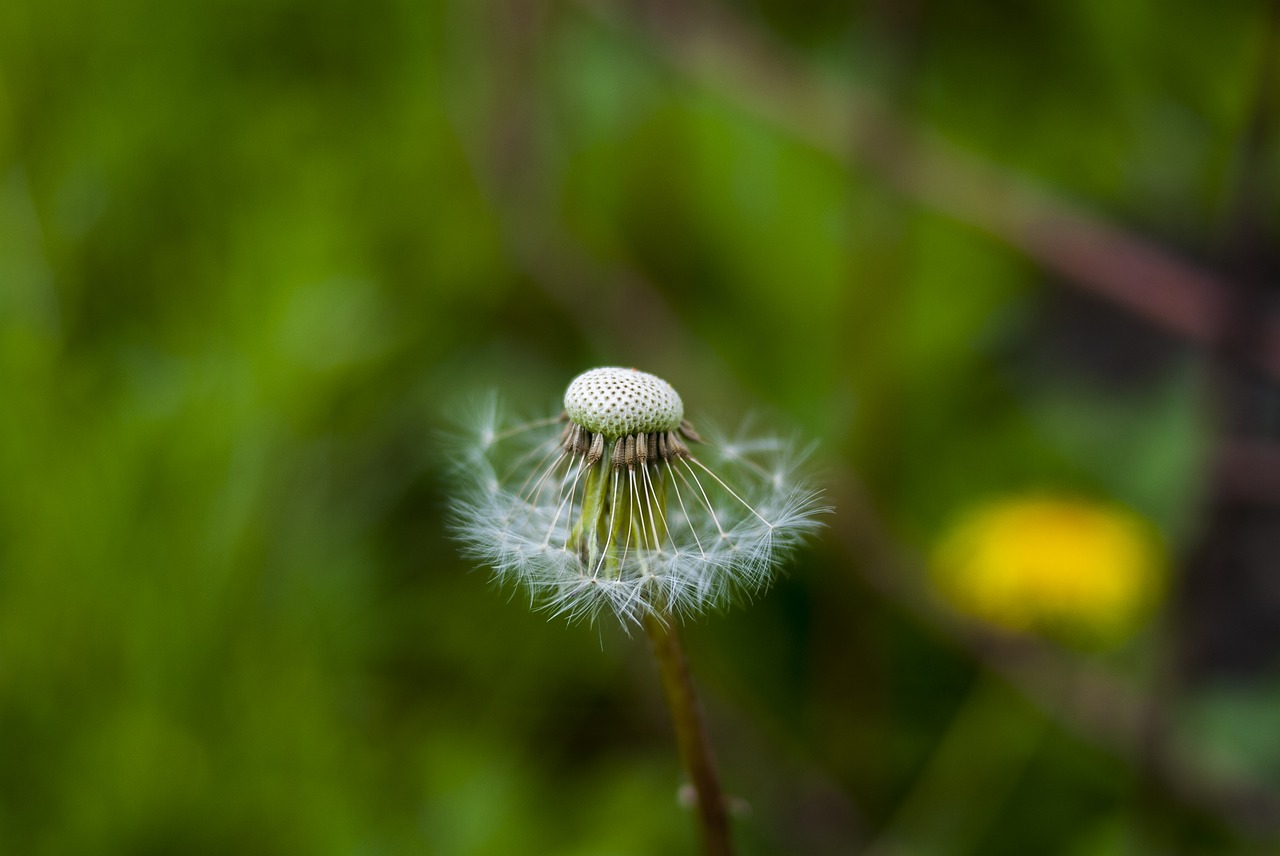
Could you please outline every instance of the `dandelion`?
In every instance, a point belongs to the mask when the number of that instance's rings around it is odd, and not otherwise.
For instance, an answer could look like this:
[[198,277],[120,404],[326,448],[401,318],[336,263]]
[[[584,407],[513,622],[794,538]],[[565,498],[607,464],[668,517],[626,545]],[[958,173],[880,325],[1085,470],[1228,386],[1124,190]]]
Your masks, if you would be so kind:
[[682,399],[666,380],[634,369],[597,368],[576,377],[567,388],[561,417],[509,428],[501,427],[495,407],[485,414],[473,452],[465,458],[463,474],[470,483],[453,509],[454,529],[469,554],[493,569],[498,580],[523,585],[534,604],[574,618],[612,612],[629,624],[650,616],[687,616],[723,606],[737,595],[753,595],[768,586],[782,557],[819,524],[817,493],[797,481],[796,472],[804,457],[783,439],[735,437],[707,443],[684,417]]
[[941,591],[958,609],[1004,630],[1065,636],[1071,640],[1107,644],[1129,637],[1159,595],[1164,554],[1150,524],[1125,509],[1079,499],[1048,495],[1031,495],[1005,499],[981,506],[965,515],[941,541],[934,554],[933,573]]
[[783,440],[742,436],[705,441],[684,417],[683,401],[667,381],[635,369],[597,368],[579,375],[568,385],[561,416],[523,425],[505,426],[495,405],[485,413],[474,441],[459,462],[464,489],[452,508],[453,529],[468,554],[489,566],[499,581],[517,584],[527,591],[532,605],[574,618],[613,613],[625,624],[643,626],[657,658],[682,760],[692,781],[704,853],[725,856],[732,852],[725,807],[706,732],[677,631],[678,619],[723,606],[739,595],[751,596],[768,586],[783,556],[819,525],[819,495],[796,478],[804,456]]

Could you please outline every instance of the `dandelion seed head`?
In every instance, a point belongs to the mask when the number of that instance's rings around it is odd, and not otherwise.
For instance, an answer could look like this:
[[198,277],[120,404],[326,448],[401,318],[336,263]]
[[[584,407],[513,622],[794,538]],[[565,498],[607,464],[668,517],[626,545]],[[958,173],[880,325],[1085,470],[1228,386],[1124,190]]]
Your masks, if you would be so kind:
[[631,369],[607,368],[588,371],[570,382],[561,418],[509,425],[498,415],[475,428],[472,452],[456,470],[461,487],[451,507],[452,528],[467,554],[490,568],[496,580],[526,589],[533,603],[556,615],[587,619],[610,613],[629,624],[647,616],[688,616],[723,607],[739,596],[752,597],[770,584],[784,558],[820,525],[821,497],[800,475],[806,454],[793,443],[774,437],[735,436],[732,441],[704,440],[684,418],[683,401],[665,380]]

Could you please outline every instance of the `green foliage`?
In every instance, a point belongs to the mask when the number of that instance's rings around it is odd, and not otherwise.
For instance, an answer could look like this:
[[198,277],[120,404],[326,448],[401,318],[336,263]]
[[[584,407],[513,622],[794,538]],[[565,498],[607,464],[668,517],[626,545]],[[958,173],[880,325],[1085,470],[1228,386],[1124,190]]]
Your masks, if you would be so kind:
[[[1038,485],[1109,496],[1153,518],[1176,545],[1194,531],[1198,464],[1208,442],[1200,368],[1165,341],[1143,371],[1111,377],[1050,349],[1057,282],[993,237],[899,197],[878,172],[757,115],[664,62],[659,38],[571,3],[17,1],[0,8],[0,853],[535,854],[610,856],[693,852],[673,745],[643,644],[612,629],[549,624],[471,573],[444,535],[447,405],[487,386],[545,411],[580,369],[619,362],[657,371],[681,389],[688,413],[730,425],[742,410],[780,411],[820,441],[835,477],[857,472],[891,534],[922,548],[956,509],[992,493]],[[689,631],[729,788],[753,807],[738,823],[744,853],[836,854],[907,841],[913,853],[1134,854],[1181,835],[1186,853],[1260,853],[1252,836],[1162,796],[1137,801],[1142,775],[1001,685],[916,615],[871,589],[836,533],[758,603]],[[840,81],[882,88],[901,115],[1172,246],[1215,250],[1258,51],[1262,4],[921,4],[916,36],[898,33],[872,5],[846,17],[839,4],[733,3],[730,10]],[[1179,738],[1225,773],[1280,784],[1274,741],[1244,738],[1274,724],[1274,687],[1191,706]],[[1144,637],[1119,665],[1140,683],[1152,654]]]

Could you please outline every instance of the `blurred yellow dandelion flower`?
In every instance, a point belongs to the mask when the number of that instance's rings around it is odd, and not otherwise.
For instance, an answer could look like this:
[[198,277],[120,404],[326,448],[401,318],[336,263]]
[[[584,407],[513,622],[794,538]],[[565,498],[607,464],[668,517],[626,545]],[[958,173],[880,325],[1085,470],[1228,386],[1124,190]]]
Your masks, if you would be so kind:
[[939,590],[959,610],[1009,631],[1063,634],[1099,642],[1118,642],[1133,632],[1160,593],[1165,556],[1159,540],[1149,523],[1123,508],[1083,500],[1049,495],[1027,495],[996,501],[969,512],[945,535],[934,553],[932,567]]

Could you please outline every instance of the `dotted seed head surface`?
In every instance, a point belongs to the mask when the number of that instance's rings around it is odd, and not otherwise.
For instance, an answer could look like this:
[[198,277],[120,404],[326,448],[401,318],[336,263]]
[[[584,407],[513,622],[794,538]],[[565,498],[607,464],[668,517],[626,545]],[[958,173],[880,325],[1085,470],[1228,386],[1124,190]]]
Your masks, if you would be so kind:
[[571,382],[565,393],[564,406],[570,419],[589,431],[613,438],[640,433],[673,431],[678,428],[683,418],[683,405],[680,397],[671,385],[657,376],[629,368],[608,367],[592,369],[580,375]]

